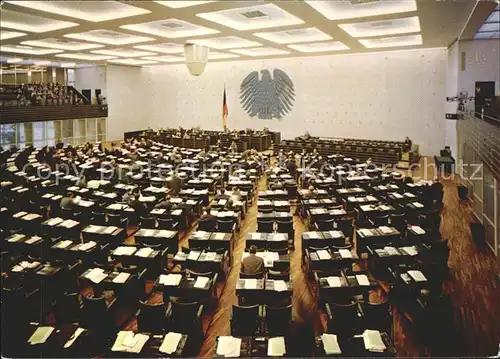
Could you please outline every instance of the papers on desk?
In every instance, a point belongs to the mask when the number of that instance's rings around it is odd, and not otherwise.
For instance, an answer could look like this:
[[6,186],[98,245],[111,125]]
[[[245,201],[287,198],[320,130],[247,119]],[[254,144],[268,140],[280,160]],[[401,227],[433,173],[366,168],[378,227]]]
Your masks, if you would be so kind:
[[327,250],[319,250],[315,253],[317,253],[319,259],[322,260],[328,260],[332,258]]
[[367,195],[366,200],[371,201],[377,201],[377,198],[372,196],[368,196]]
[[119,228],[114,226],[110,226],[106,228],[102,233],[107,234],[112,234]]
[[341,249],[340,248],[339,253],[342,258],[350,259],[348,258],[353,258],[353,256],[350,250],[346,249]]
[[174,216],[178,216],[182,214],[182,210],[180,209],[178,209],[173,211],[170,213]]
[[288,201],[274,201],[274,205],[278,207],[285,207],[290,205]]
[[53,194],[47,193],[42,196],[41,197],[41,198],[48,199],[49,199],[55,195]]
[[320,237],[318,232],[307,232],[307,234],[310,240],[311,239],[319,239]]
[[424,206],[424,205],[418,202],[413,202],[413,206],[417,207],[418,208],[423,208]]
[[145,237],[154,237],[155,231],[154,229],[141,229],[141,231],[140,235],[144,236]]
[[60,226],[65,228],[70,229],[79,224],[79,222],[74,220],[69,219],[64,221],[59,224]]
[[391,210],[391,207],[387,205],[381,205],[380,204],[379,209],[383,211],[387,211]]
[[101,227],[93,225],[89,225],[85,230],[85,232],[92,233],[98,233],[101,229]]
[[125,283],[130,276],[130,273],[123,272],[119,274],[111,281],[114,283]]
[[56,328],[49,326],[41,326],[43,327],[38,327],[32,335],[28,340],[28,343],[32,345],[41,344],[45,343],[48,338],[54,330]]
[[114,250],[113,254],[118,256],[123,255],[131,255],[136,252],[136,248],[131,246],[119,246]]
[[424,230],[419,226],[412,226],[411,228],[416,234],[421,235],[425,234],[426,233],[425,230]]
[[362,335],[364,343],[365,349],[369,351],[376,352],[383,352],[386,348],[385,344],[383,342],[380,332],[376,330],[372,330],[366,329]]
[[416,282],[423,282],[428,280],[426,278],[421,271],[417,270],[409,270],[408,273]]
[[182,203],[183,199],[182,201],[182,198],[171,198],[170,202],[175,204],[179,204]]
[[338,191],[337,189],[338,193],[348,193],[348,190],[346,189],[338,189]]
[[159,283],[166,286],[178,286],[180,283],[182,279],[182,275],[180,274],[173,274],[171,273],[167,275],[162,274],[159,279]]
[[45,223],[50,226],[55,226],[59,224],[64,221],[62,218],[57,217],[55,218],[50,219]]
[[359,285],[362,286],[369,286],[370,284],[368,277],[364,274],[359,274],[361,275],[356,275],[356,279]]
[[38,236],[32,236],[32,237],[24,242],[27,244],[33,244],[41,240],[42,240],[42,238]]
[[331,355],[340,354],[342,353],[339,345],[338,342],[337,336],[334,334],[328,334],[326,333],[321,335],[321,337],[323,345],[324,350],[327,355]]
[[224,233],[216,233],[214,237],[217,240],[222,240],[224,239],[226,234]]
[[402,197],[404,196],[398,193],[393,193],[393,196],[398,199],[404,198]]
[[103,269],[99,268],[95,268],[91,270],[90,270],[85,277],[94,283],[98,284],[108,276]]
[[15,243],[13,242],[17,242],[22,239],[26,237],[25,236],[24,234],[15,234],[11,236],[8,240],[8,242]]
[[278,292],[286,291],[289,288],[284,280],[274,280],[274,290]]
[[218,205],[223,206],[225,206],[227,202],[227,201],[228,200],[222,199],[218,201]]
[[343,237],[343,233],[340,231],[330,231],[328,232],[332,238],[341,238]]
[[342,286],[341,284],[340,277],[336,276],[330,276],[326,278],[327,282],[330,288],[331,287],[335,287],[337,288]]
[[70,240],[64,240],[60,242],[56,245],[57,248],[64,249],[68,247],[72,244],[74,243]]
[[77,339],[85,330],[86,329],[80,328],[78,327],[68,341],[64,344],[64,348],[68,348],[72,346],[72,345]]
[[164,339],[159,349],[160,352],[168,354],[172,354],[176,351],[180,341],[182,337],[182,334],[173,332],[169,332],[169,333],[165,335]]
[[250,233],[251,240],[252,239],[257,240],[261,238],[261,234],[259,233],[257,233],[253,232],[255,233]]
[[391,228],[386,226],[383,226],[379,227],[379,230],[384,234],[389,234],[393,232]]
[[144,248],[142,248],[135,253],[135,256],[142,257],[142,258],[146,258],[150,256],[154,251],[152,248],[146,247]]
[[53,197],[52,196],[52,200],[57,200],[62,199],[62,195],[57,195]]
[[372,236],[372,231],[370,229],[364,228],[363,229],[359,229],[360,234],[364,237],[367,237]]
[[80,245],[78,249],[80,251],[86,251],[96,246],[97,244],[97,243],[93,241],[90,241],[86,243]]
[[191,250],[188,255],[187,258],[189,260],[196,261],[199,257],[201,253],[202,252],[198,251]]
[[268,353],[267,351],[268,356],[282,356],[287,353],[286,352],[285,342],[284,337],[273,337],[275,338],[270,338],[268,341]]
[[149,338],[149,335],[141,334],[139,333],[134,335],[133,331],[120,331],[117,336],[117,338],[111,350],[113,351],[117,351],[135,353],[140,353],[143,347]]
[[215,261],[217,254],[218,253],[212,252],[205,252],[204,262],[205,261]]
[[394,247],[387,246],[383,248],[387,253],[387,254],[391,256],[395,256],[400,255],[399,251]]
[[201,276],[198,276],[196,280],[194,286],[194,288],[201,288],[199,289],[205,288],[205,287],[210,280],[210,278]]
[[228,357],[239,357],[240,355],[241,344],[242,340],[239,338],[235,338],[231,336],[220,336],[217,343],[216,354],[221,356]]
[[28,214],[28,212],[22,211],[19,212],[13,215],[14,218],[20,218]]
[[163,209],[157,208],[159,209],[154,209],[149,213],[154,214],[162,214],[167,210],[165,209],[161,208]]
[[418,255],[418,252],[414,246],[408,246],[406,247],[401,247],[401,251],[402,250],[407,253],[407,254],[411,256],[415,256]]
[[253,278],[246,278],[248,279],[244,279],[244,288],[247,289],[257,289],[257,279]]
[[403,195],[410,198],[415,198],[416,196],[414,194],[407,192],[406,191]]

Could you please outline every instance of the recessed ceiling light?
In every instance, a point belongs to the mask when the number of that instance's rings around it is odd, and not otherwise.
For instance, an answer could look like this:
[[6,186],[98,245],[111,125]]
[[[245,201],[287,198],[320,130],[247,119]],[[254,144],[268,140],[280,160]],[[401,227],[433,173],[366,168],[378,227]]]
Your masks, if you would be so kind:
[[174,54],[179,53],[183,53],[184,49],[184,45],[180,44],[172,43],[162,43],[164,44],[146,45],[138,45],[133,47],[135,48],[148,51],[150,51],[160,53]]
[[185,57],[165,55],[167,56],[152,56],[142,57],[143,60],[153,61],[169,63],[180,62],[184,62],[184,58]]
[[36,55],[44,55],[51,54],[60,53],[63,51],[59,50],[52,49],[38,48],[33,48],[28,46],[16,45],[3,45],[5,46],[0,46],[0,52],[9,52],[25,54]]
[[152,41],[155,39],[148,37],[140,36],[128,34],[110,30],[99,29],[97,30],[92,30],[87,32],[79,33],[66,34],[65,37],[81,40],[93,42],[103,43],[111,45],[117,45],[117,46],[142,42]]
[[280,55],[289,54],[289,52],[287,51],[282,50],[269,47],[257,47],[259,48],[255,48],[235,49],[230,51],[232,52],[253,57],[264,56],[269,56]]
[[390,35],[411,33],[416,32],[420,32],[420,25],[419,18],[415,16],[416,17],[401,18],[389,20],[344,24],[337,25],[351,36],[356,38],[363,37],[383,36]]
[[228,36],[224,37],[215,38],[199,39],[192,39],[187,42],[193,43],[211,48],[222,50],[226,49],[237,48],[252,47],[261,46],[261,44],[257,42],[247,40],[239,37],[233,36]]
[[159,1],[153,1],[155,2],[162,5],[172,8],[181,8],[194,6],[201,5],[208,3],[214,2],[216,1],[207,1],[209,0],[203,1],[176,1],[172,1],[163,0]]
[[190,22],[172,18],[170,19],[160,20],[144,23],[126,25],[120,26],[120,27],[125,29],[168,38],[180,38],[184,37],[205,35],[218,33],[219,31],[189,23]]
[[98,48],[104,47],[104,45],[87,43],[85,42],[80,42],[66,39],[62,38],[61,39],[57,38],[50,38],[46,39],[25,41],[21,44],[27,45],[58,49],[69,51],[80,51]]
[[396,47],[417,46],[422,44],[422,37],[420,34],[418,35],[401,36],[381,38],[369,39],[360,39],[358,40],[361,44],[367,48],[383,48]]
[[34,61],[34,64],[37,66],[47,66],[51,64],[51,61]]
[[122,48],[116,48],[118,49],[101,50],[97,50],[91,51],[92,53],[99,54],[115,56],[124,57],[139,57],[156,55],[156,53],[152,52],[136,50],[132,49]]
[[349,1],[342,0],[326,1],[316,1],[306,0],[305,2],[328,19],[333,20],[351,19],[356,18],[395,14],[416,11],[417,9],[417,5],[415,0],[387,1],[357,1],[353,0]]
[[67,68],[71,68],[76,66],[76,63],[72,62],[67,62],[69,63],[60,63],[60,67]]
[[0,26],[13,29],[31,32],[40,33],[58,30],[76,26],[79,25],[76,23],[51,19],[33,15],[2,9],[1,8],[0,13],[1,21]]
[[0,30],[0,41],[19,37],[26,36],[26,34],[24,33],[12,31]]
[[18,63],[23,61],[23,58],[8,58],[7,61],[7,63]]
[[217,52],[210,51],[208,55],[208,59],[211,60],[224,59],[235,58],[239,58],[240,56],[236,54],[232,54]]
[[99,22],[139,15],[150,13],[151,11],[116,1],[23,1],[4,1],[7,3],[28,8],[66,16],[93,22]]
[[303,24],[304,22],[300,19],[282,9],[274,4],[266,4],[248,7],[231,9],[214,12],[196,14],[198,16],[205,19],[240,31],[247,30],[252,30],[276,27],[282,26]]
[[112,59],[116,58],[115,56],[95,55],[91,54],[79,53],[68,53],[64,54],[59,54],[55,56],[58,57],[67,58],[81,60],[96,61],[100,61]]
[[312,28],[300,29],[296,29],[274,32],[265,32],[255,33],[254,35],[276,43],[282,44],[286,44],[304,42],[308,42],[329,40],[333,39],[330,36],[317,29],[313,27]]
[[127,59],[116,59],[108,60],[108,62],[134,66],[140,66],[145,65],[158,63],[157,61],[149,60],[143,60],[134,58],[131,58]]
[[288,45],[288,47],[301,52],[308,53],[321,52],[338,51],[349,50],[349,47],[341,42],[336,41],[334,42],[326,42],[314,43],[304,44]]

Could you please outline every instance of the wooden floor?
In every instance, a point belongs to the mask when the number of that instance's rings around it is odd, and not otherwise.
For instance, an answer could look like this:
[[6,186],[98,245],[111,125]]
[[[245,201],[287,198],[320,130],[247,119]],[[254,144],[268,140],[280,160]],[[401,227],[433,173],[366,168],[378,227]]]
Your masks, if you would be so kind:
[[[495,259],[489,251],[479,251],[472,241],[469,226],[471,214],[469,205],[459,201],[456,182],[452,180],[443,180],[445,195],[441,231],[443,238],[449,240],[450,248],[449,266],[451,275],[444,286],[444,291],[450,294],[454,307],[454,328],[447,333],[442,333],[443,341],[437,348],[429,349],[418,344],[411,326],[400,312],[394,309],[394,339],[399,357],[446,356],[481,356],[497,354],[500,340],[500,293]],[[244,248],[245,234],[250,231],[256,231],[256,200],[249,210],[239,235],[239,239],[234,251],[234,264],[225,285],[219,287],[220,295],[219,301],[205,321],[206,335],[199,357],[212,357],[214,353],[214,345],[217,336],[230,334],[231,305],[237,303],[235,288],[240,268],[239,259]],[[293,297],[293,308],[294,328],[298,338],[323,332],[321,317],[309,288],[307,274],[302,271],[300,255],[302,251],[300,242],[301,234],[306,228],[300,217],[294,216],[295,230],[295,250],[291,255],[291,271],[294,290]],[[261,190],[265,189],[266,179],[262,178],[259,184]],[[188,232],[181,241],[181,245],[187,246]],[[311,352],[305,352],[303,356],[309,356]],[[135,323],[131,323],[128,328],[133,328]],[[433,179],[431,172],[428,179]]]

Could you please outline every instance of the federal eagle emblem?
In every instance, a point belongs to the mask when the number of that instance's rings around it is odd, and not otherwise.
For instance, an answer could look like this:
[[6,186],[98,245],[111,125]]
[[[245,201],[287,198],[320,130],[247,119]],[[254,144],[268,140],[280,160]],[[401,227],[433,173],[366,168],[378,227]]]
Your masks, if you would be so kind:
[[288,75],[283,71],[279,69],[274,69],[272,78],[269,70],[260,70],[261,76],[259,80],[259,71],[252,71],[242,82],[240,86],[240,101],[243,108],[249,116],[253,117],[257,116],[260,119],[271,119],[276,118],[280,119],[291,111],[295,97],[294,86],[292,81]]

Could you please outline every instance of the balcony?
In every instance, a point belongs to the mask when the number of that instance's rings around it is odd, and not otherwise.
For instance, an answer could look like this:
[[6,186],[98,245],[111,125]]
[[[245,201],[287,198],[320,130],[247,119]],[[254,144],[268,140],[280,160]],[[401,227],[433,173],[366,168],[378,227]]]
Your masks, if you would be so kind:
[[0,123],[8,124],[11,123],[32,122],[62,120],[88,118],[100,118],[108,116],[108,107],[105,105],[62,105],[58,106],[39,106],[17,107],[0,107]]

